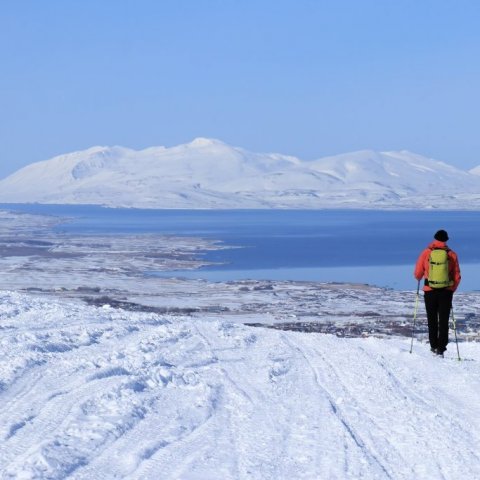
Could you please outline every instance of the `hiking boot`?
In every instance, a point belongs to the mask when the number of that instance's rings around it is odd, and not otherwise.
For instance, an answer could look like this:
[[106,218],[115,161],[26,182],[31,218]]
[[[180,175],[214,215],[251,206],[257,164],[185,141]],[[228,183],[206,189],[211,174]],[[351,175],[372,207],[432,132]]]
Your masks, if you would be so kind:
[[443,357],[444,355],[444,350],[442,349],[439,348],[435,349],[436,356],[437,355]]

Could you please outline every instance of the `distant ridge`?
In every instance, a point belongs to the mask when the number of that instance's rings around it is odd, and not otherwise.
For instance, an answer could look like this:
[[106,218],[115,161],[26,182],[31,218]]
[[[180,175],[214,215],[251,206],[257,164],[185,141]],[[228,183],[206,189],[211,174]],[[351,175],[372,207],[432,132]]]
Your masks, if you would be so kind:
[[29,165],[0,181],[0,203],[13,203],[97,204],[114,207],[228,209],[237,208],[296,208],[309,209],[332,208],[407,208],[476,209],[480,207],[480,166],[467,172],[439,161],[406,151],[380,152],[365,150],[306,161],[287,155],[268,153],[253,153],[239,147],[234,147],[216,139],[196,138],[192,142],[168,148],[161,146],[138,151],[120,146],[109,147],[97,146]]

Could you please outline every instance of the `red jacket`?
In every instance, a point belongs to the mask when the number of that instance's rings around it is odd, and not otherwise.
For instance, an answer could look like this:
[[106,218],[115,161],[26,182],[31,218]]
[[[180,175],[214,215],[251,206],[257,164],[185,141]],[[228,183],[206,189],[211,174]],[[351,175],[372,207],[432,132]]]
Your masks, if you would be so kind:
[[[437,248],[449,249],[445,242],[435,240],[424,250],[423,250],[418,259],[415,266],[414,275],[417,280],[421,280],[423,278],[428,278],[429,270],[429,258],[431,250]],[[445,287],[452,291],[456,290],[461,280],[461,274],[457,255],[453,250],[448,250],[449,270],[449,277],[454,283],[451,287]],[[424,291],[429,291],[434,290],[430,287],[425,285],[423,288]]]

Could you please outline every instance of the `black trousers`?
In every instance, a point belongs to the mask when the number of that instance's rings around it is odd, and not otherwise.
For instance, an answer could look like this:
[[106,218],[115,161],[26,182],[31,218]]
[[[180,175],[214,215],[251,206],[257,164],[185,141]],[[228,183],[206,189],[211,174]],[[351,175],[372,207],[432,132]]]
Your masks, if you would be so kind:
[[431,348],[436,349],[442,352],[445,351],[448,343],[449,325],[449,319],[452,305],[453,291],[443,288],[445,289],[436,289],[424,293],[424,298],[428,322],[429,340]]

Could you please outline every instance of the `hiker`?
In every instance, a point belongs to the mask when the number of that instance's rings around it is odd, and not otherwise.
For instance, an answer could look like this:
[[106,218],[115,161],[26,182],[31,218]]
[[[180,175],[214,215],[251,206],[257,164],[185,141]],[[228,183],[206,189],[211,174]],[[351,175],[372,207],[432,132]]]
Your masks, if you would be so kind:
[[424,284],[423,288],[425,305],[427,315],[430,347],[432,352],[442,356],[448,344],[449,320],[452,303],[453,294],[459,285],[461,278],[459,263],[456,253],[448,247],[446,243],[449,239],[447,232],[439,229],[434,235],[434,239],[420,255],[416,263],[414,275],[419,282],[424,277]]

